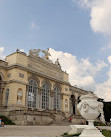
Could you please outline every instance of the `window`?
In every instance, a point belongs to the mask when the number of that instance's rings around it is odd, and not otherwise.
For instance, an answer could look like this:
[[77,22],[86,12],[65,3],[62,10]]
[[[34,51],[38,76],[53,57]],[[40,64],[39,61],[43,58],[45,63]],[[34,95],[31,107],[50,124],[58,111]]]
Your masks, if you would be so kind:
[[28,107],[36,108],[37,106],[37,98],[38,90],[38,86],[35,80],[30,80],[29,83],[28,96]]
[[43,84],[42,91],[42,108],[45,109],[49,109],[49,92],[50,88],[48,84],[44,83],[46,84]]
[[54,109],[57,109],[55,110],[60,109],[60,88],[59,87],[55,87],[54,92]]
[[9,93],[9,89],[6,89],[5,100],[5,106],[9,105],[8,104]]

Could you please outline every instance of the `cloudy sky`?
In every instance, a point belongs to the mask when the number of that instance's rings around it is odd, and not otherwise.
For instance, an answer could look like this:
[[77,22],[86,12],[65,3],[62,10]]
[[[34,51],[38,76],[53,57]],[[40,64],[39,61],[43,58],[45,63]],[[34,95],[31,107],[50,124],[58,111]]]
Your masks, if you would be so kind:
[[55,61],[58,57],[61,64],[63,70],[69,72],[69,79],[71,84],[84,89],[94,91],[99,97],[103,98],[107,101],[111,101],[111,7],[110,9],[111,0],[0,0],[0,58],[4,59],[6,55],[10,54],[18,49],[23,49],[26,53],[30,49],[45,49],[50,48],[51,60]]

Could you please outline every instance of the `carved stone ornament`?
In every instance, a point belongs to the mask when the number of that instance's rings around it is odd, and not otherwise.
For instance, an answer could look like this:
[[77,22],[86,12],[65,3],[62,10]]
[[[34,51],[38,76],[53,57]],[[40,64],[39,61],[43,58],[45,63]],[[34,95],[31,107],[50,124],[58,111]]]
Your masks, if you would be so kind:
[[53,62],[49,59],[49,55],[50,57],[51,55],[49,52],[49,48],[47,48],[47,51],[43,50],[41,50],[43,54],[44,52],[44,56],[42,56],[42,60],[43,59],[48,62],[51,63]]
[[54,91],[51,90],[50,92],[50,96],[53,97],[54,95]]
[[29,49],[29,53],[30,57],[31,55],[37,57],[39,57],[39,54],[41,50],[39,49],[31,49],[30,51]]
[[99,115],[101,113],[103,122],[105,122],[104,118],[103,109],[103,104],[104,103],[100,102],[97,101],[98,97],[94,94],[88,94],[86,95],[82,95],[80,98],[81,102],[77,105],[77,108],[82,116],[83,117],[88,121],[89,125],[87,128],[85,128],[80,136],[81,137],[104,137],[100,132],[100,131],[95,128],[93,123]]

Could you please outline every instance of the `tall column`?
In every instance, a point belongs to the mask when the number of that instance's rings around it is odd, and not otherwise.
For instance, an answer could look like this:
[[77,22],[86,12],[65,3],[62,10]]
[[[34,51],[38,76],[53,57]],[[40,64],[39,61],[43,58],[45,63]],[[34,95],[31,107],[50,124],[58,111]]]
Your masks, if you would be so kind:
[[39,101],[37,101],[38,105],[38,109],[42,109],[42,89],[40,87],[38,90],[38,96],[37,100]]
[[28,107],[28,85],[26,85],[26,89],[25,100],[25,106]]
[[60,96],[60,111],[63,111],[63,93],[61,93]]
[[0,82],[0,106],[2,106],[3,95],[3,91],[5,86],[5,82],[1,81]]
[[49,107],[50,105],[49,109],[53,110],[54,108],[54,91],[52,89],[50,92],[50,96]]

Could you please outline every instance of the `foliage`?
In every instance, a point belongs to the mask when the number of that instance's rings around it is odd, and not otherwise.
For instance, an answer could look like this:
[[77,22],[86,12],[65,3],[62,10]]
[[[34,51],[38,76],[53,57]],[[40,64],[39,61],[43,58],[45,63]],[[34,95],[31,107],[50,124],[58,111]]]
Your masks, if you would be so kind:
[[96,126],[106,126],[106,124],[103,124],[105,123],[95,121],[94,124]]
[[111,130],[102,130],[102,134],[106,137],[111,137]]
[[[106,137],[111,137],[111,130],[102,130],[102,134]],[[76,134],[68,135],[68,133],[65,133],[61,136],[66,137],[72,137],[76,136],[77,137],[78,136],[79,137],[80,134]]]
[[9,119],[6,117],[2,115],[0,115],[0,120],[1,118],[3,123],[4,121],[4,125],[15,125],[15,123],[14,123]]
[[111,102],[104,102],[104,106],[103,111],[104,109],[105,120],[108,122],[110,122],[111,114]]

